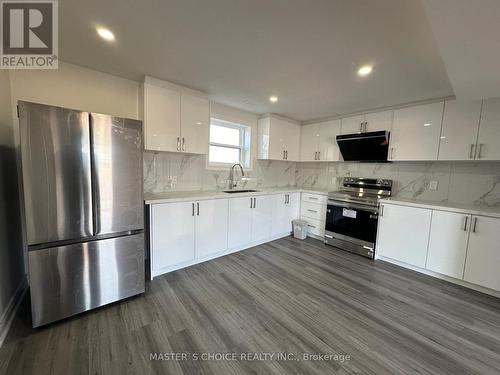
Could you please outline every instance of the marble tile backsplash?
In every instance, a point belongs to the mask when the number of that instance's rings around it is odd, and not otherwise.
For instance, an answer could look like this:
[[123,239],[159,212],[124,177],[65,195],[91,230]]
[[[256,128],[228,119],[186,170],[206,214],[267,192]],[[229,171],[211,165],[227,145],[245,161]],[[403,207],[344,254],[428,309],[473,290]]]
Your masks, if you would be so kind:
[[[211,190],[228,189],[229,168],[222,170],[215,170],[207,168],[206,156],[202,155],[184,154],[157,152],[144,152],[144,193],[157,193],[169,191],[204,190]],[[253,160],[252,168],[245,171],[245,179],[240,179],[239,168],[235,172],[238,188],[247,189],[262,187],[276,187],[295,186],[296,163],[280,161]]]
[[[293,186],[331,190],[337,189],[341,178],[347,176],[382,178],[392,179],[394,183],[393,195],[397,197],[431,201],[494,206],[500,204],[500,162],[404,162],[382,163],[355,163],[343,162],[321,163],[296,163],[280,161],[254,160],[252,169],[245,172],[246,180],[239,180],[238,188],[278,187]],[[167,191],[227,189],[228,184],[229,170],[216,170],[208,169],[205,155],[197,155],[156,152],[144,152],[144,193],[158,193]],[[438,188],[434,191],[428,188],[430,180],[438,181]]]
[[[349,176],[393,179],[394,183],[392,196],[419,200],[493,206],[500,205],[500,162],[395,162],[391,163],[296,163],[296,186],[333,190],[337,189],[341,177]],[[438,188],[434,191],[428,189],[430,180],[438,181]]]

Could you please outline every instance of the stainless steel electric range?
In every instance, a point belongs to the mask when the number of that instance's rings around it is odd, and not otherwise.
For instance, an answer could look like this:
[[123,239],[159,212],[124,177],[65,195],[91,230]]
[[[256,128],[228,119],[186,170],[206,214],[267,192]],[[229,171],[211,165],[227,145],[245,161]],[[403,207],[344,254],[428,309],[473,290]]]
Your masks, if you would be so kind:
[[342,181],[342,189],[329,193],[325,229],[325,243],[339,248],[348,251],[373,259],[375,254],[375,247],[379,209],[379,199],[390,197],[392,189],[392,180],[346,177]]

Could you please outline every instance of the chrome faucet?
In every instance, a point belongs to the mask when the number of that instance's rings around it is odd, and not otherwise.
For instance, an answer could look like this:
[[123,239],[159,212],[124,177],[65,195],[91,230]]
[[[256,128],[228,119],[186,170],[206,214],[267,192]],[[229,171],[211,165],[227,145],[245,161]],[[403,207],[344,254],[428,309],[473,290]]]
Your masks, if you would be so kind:
[[229,187],[227,187],[231,190],[237,186],[237,185],[234,181],[234,170],[237,165],[240,169],[242,177],[244,176],[244,172],[243,168],[241,164],[237,163],[238,164],[235,164],[231,167],[229,175]]

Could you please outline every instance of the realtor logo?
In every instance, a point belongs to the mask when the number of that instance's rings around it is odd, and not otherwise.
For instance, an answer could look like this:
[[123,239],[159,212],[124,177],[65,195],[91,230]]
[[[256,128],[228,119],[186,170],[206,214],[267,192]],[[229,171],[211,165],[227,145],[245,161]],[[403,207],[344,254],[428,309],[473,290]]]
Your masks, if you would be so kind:
[[57,1],[53,0],[41,1],[1,1],[1,25],[0,68],[5,69],[58,69],[58,24]]

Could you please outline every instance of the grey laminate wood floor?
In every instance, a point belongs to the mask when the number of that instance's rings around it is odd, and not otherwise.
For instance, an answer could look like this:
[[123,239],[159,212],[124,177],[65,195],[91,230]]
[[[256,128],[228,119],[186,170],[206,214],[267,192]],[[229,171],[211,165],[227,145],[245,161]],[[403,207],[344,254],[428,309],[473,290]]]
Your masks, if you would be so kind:
[[[305,241],[287,238],[172,273],[148,283],[147,292],[143,295],[36,330],[30,328],[28,303],[24,304],[4,346],[0,350],[0,374],[146,374],[150,373],[165,374],[295,374],[500,374],[500,300],[379,261],[375,262],[325,246],[321,242],[309,239]],[[298,360],[210,361],[150,361],[150,352],[225,353],[295,353]],[[350,354],[350,360],[342,362],[331,360],[303,361],[301,353]]]

